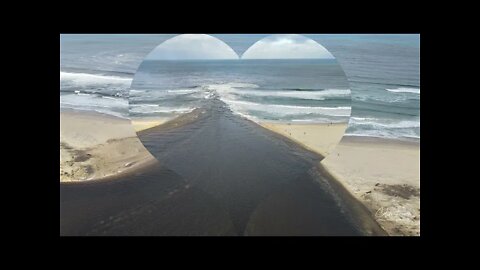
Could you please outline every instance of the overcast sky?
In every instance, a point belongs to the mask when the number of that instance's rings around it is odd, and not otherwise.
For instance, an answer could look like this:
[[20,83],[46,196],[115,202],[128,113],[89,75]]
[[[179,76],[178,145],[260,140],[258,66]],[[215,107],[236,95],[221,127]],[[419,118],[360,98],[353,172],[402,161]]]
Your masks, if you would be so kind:
[[329,52],[321,45],[315,41],[309,38],[307,38],[301,35],[293,34],[285,35],[287,34],[278,34],[269,36],[258,41],[249,48],[245,52],[242,56],[242,59],[304,59],[308,58],[323,59],[334,59],[333,55]]
[[233,50],[233,49],[221,40],[211,36],[203,34],[182,34],[184,35],[179,35],[165,41],[155,48],[147,57],[147,59],[154,60],[179,60],[216,59],[239,59],[238,55]]
[[[214,59],[238,59],[239,57],[231,47],[218,38],[209,35],[201,34],[182,34],[174,37],[165,41],[155,48],[147,57],[147,59],[154,60],[175,60]],[[313,40],[304,36],[295,34],[279,34],[268,36],[258,41],[248,48],[242,56],[243,59],[304,59],[308,58],[323,59],[333,59],[334,57],[324,47]]]

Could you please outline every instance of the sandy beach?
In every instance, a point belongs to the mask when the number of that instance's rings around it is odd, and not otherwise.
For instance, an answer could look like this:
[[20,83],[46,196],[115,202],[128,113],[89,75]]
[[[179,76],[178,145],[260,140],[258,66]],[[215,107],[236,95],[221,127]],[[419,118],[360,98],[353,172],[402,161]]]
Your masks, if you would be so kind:
[[385,235],[384,231],[370,216],[358,215],[354,208],[358,202],[340,200],[324,174],[316,173],[315,168],[322,159],[320,155],[303,147],[291,140],[232,113],[221,101],[215,99],[209,101],[205,106],[158,126],[137,132],[143,143],[159,162],[111,181],[101,181],[91,184],[87,181],[73,185],[61,183],[61,235],[275,235]]
[[344,123],[322,124],[304,124],[282,123],[276,123],[262,122],[259,124],[266,128],[285,136],[294,141],[302,145],[308,149],[318,153],[323,156],[327,156],[334,149],[341,139],[348,124]]
[[[238,166],[238,162],[242,162],[240,157],[236,157],[237,166],[231,167],[229,162],[218,158],[224,154],[212,153],[209,160],[199,163],[209,151],[226,151],[231,155],[241,150],[215,137],[227,132],[222,128],[222,133],[216,132],[209,119],[217,119],[204,109],[198,109],[171,121],[164,119],[137,119],[130,124],[129,120],[96,113],[71,111],[61,111],[60,172],[61,182],[86,182],[111,176],[127,175],[131,172],[141,175],[144,168],[151,164],[157,164],[159,172],[154,174],[163,175],[166,171],[158,166],[158,162],[145,148],[138,138],[136,130],[151,151],[156,152],[162,163],[175,170],[182,177],[186,179],[198,179],[199,172],[207,174],[200,179],[210,179],[205,191],[215,186],[214,194],[237,193],[242,191],[222,184],[225,178],[218,179],[218,183],[211,182],[211,170],[205,170],[209,164],[217,164],[217,173],[224,176]],[[367,223],[362,226],[368,230],[374,229],[366,234],[381,234],[369,220],[373,217],[389,235],[419,235],[420,219],[419,176],[419,143],[360,137],[344,137],[339,144],[335,146],[346,126],[341,124],[287,124],[261,123],[262,126],[326,158],[315,161],[322,170],[334,177],[350,196],[363,204],[367,218],[357,218],[361,223],[364,219]],[[233,222],[239,228],[228,227],[229,234],[240,234],[251,235],[272,233],[278,235],[284,234],[286,225],[293,234],[302,234],[306,231],[291,231],[302,226],[284,224],[276,231],[272,231],[275,226],[264,219],[274,208],[265,201],[266,205],[260,204],[255,211],[249,210],[251,216],[248,222],[248,214],[238,214],[241,219]],[[271,161],[272,173],[278,173],[277,162],[288,164],[295,161],[275,161]],[[306,164],[290,166],[286,176],[295,168],[300,174]],[[246,164],[242,171],[229,175],[228,179],[235,179],[235,175],[246,177]],[[272,195],[272,200],[285,200],[285,196],[294,196],[283,194],[280,187],[279,199]],[[248,139],[246,145],[257,144],[257,137]],[[248,151],[259,151],[265,145],[259,144]],[[192,132],[196,133],[200,131],[208,133],[203,136],[191,136]],[[266,173],[258,168],[251,171],[252,177],[260,172]],[[183,147],[171,147],[172,138]],[[303,157],[314,161],[316,158],[304,152]],[[324,227],[325,233],[330,234],[334,227]],[[312,234],[322,233],[318,231],[320,227],[312,227]],[[186,140],[195,140],[187,144],[178,135],[183,134]],[[345,198],[345,203],[355,206],[357,203]],[[190,149],[188,156],[183,149],[188,144]],[[260,129],[252,128],[247,135],[254,131],[262,133]],[[225,138],[241,132],[231,131]],[[272,192],[266,187],[261,191],[267,194]],[[207,138],[211,138],[211,147],[206,142]],[[120,177],[119,183],[130,177]],[[267,186],[275,184],[265,179]],[[218,193],[218,189],[228,189],[224,192]],[[225,149],[213,147],[221,144]],[[178,133],[179,128],[185,129],[183,133]],[[241,140],[249,138],[245,133]],[[327,226],[322,222],[318,221],[318,225]],[[275,214],[284,214],[285,209]],[[290,152],[290,149],[278,150]],[[152,175],[149,179],[158,179]],[[311,187],[300,192],[307,192]],[[300,204],[296,212],[302,208]],[[274,148],[268,147],[269,152]],[[149,140],[155,143],[150,145]],[[337,189],[337,193],[343,193]]]
[[320,162],[320,166],[330,174],[350,193],[358,200],[364,204],[375,219],[389,235],[410,235],[414,236],[420,234],[420,148],[418,142],[364,137],[345,136],[336,147],[334,138],[339,132],[343,132],[344,128],[339,126],[292,124],[270,124],[261,124],[269,129],[285,136],[303,145],[308,149],[318,152],[327,157]]
[[330,155],[320,163],[337,179],[359,200],[370,210],[379,224],[391,235],[402,235],[415,236],[420,235],[420,147],[418,142],[409,142],[376,138],[354,137],[345,137]]
[[66,110],[62,110],[60,114],[60,181],[63,182],[94,180],[131,171],[149,163],[155,162],[155,160],[143,146],[137,137],[135,131],[132,127],[129,120],[103,114],[93,112]]
[[131,124],[132,124],[135,131],[138,132],[160,125],[172,119],[170,118],[164,118],[152,117],[150,118],[136,118],[131,120]]

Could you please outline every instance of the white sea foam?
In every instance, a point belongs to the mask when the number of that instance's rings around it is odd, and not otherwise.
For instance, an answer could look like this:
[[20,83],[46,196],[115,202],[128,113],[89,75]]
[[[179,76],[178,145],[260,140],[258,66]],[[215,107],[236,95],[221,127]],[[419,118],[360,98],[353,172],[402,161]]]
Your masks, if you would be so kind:
[[130,102],[129,107],[159,107],[159,105],[157,104],[131,104]]
[[403,138],[416,139],[420,139],[420,136],[414,133],[413,131],[409,130],[405,130],[400,132],[398,131],[395,132],[390,130],[364,130],[360,132],[356,131],[354,132],[348,132],[348,128],[347,131],[344,135],[347,136],[368,137],[383,138],[398,139]]
[[246,118],[258,123],[259,122],[261,122],[259,121],[261,120],[256,117],[252,115],[247,114],[237,111],[232,111],[233,113],[245,118]]
[[130,94],[145,93],[147,91],[143,90],[130,89],[130,91],[129,89]]
[[232,92],[235,94],[239,94],[243,96],[250,96],[273,97],[287,97],[301,99],[321,100],[325,100],[325,98],[332,97],[349,97],[351,93],[349,89],[327,89],[320,91],[289,91],[285,90],[283,91],[262,90],[264,91],[258,90],[233,90]]
[[420,90],[419,88],[415,88],[399,87],[401,88],[389,89],[385,89],[390,92],[401,93],[409,93],[420,94]]
[[[327,97],[347,97],[351,95],[351,91],[348,89],[328,89],[316,91],[304,91],[282,90],[251,90],[259,87],[258,85],[245,83],[228,83],[226,84],[213,84],[205,86],[206,89],[213,90],[217,92],[222,95],[229,94],[233,94],[249,96],[256,96],[289,97],[303,99],[312,99],[323,100]],[[244,89],[246,88],[251,88],[248,90]]]
[[60,104],[76,105],[80,107],[90,107],[95,106],[93,107],[116,108],[121,108],[128,109],[128,102],[126,99],[109,97],[110,98],[104,98],[93,95],[87,94],[82,95],[74,94],[69,94],[65,95],[60,95]]
[[124,86],[130,86],[132,79],[130,78],[116,76],[102,75],[97,74],[79,73],[68,72],[60,71],[60,81],[72,83],[78,85],[83,85],[112,84]]
[[346,135],[351,136],[383,137],[388,138],[420,138],[420,135],[416,133],[419,127],[420,129],[420,119],[416,118],[411,120],[403,120],[383,119],[367,117],[351,117],[349,123]]
[[[226,103],[233,112],[254,121],[258,121],[261,114],[266,114],[280,118],[287,116],[291,118],[300,117],[300,119],[312,117],[313,121],[317,121],[321,116],[346,117],[350,117],[351,107],[346,106],[340,107],[301,106],[290,105],[272,104],[258,103],[240,100],[236,94],[247,95],[279,96],[282,95],[286,97],[299,97],[303,96],[310,99],[315,98],[319,99],[319,96],[313,96],[314,92],[305,92],[285,90],[284,91],[260,90],[252,90],[257,85],[238,83],[228,83],[224,84],[214,84],[206,85],[202,88],[204,92],[204,98],[208,99],[217,96],[221,100]],[[345,89],[330,89],[317,92],[323,92],[323,97],[330,95],[349,95],[351,90]],[[322,121],[330,122],[326,118],[322,118]],[[245,88],[249,88],[249,90],[238,88],[239,86]]]
[[236,100],[232,100],[221,98],[221,100],[228,104],[231,109],[243,112],[245,115],[249,111],[262,111],[266,112],[270,114],[275,114],[279,116],[295,115],[304,114],[318,114],[327,116],[346,117],[350,116],[351,107],[321,107],[299,106],[289,105],[267,104],[256,103]]
[[143,114],[165,113],[170,113],[174,114],[179,113],[187,113],[192,111],[196,108],[194,107],[172,107],[160,106],[156,104],[130,104],[130,113]]
[[67,94],[65,95],[60,95],[60,108],[66,108],[80,110],[94,111],[107,114],[113,115],[119,117],[128,118],[128,101],[122,98],[104,97],[100,97],[95,95],[83,94],[82,95],[76,94]]
[[269,90],[259,90],[257,85],[246,83],[226,83],[222,84],[214,84],[206,85],[192,89],[178,89],[151,91],[146,93],[134,92],[139,94],[130,99],[137,104],[130,104],[130,112],[140,114],[171,113],[183,113],[193,111],[193,106],[178,108],[160,104],[149,104],[148,100],[153,100],[165,96],[179,96],[191,93],[200,100],[203,99],[211,99],[217,97],[224,102],[234,113],[250,119],[256,121],[263,117],[283,119],[281,118],[285,117],[299,121],[324,122],[338,121],[339,118],[345,118],[350,116],[351,106],[328,107],[316,106],[302,106],[262,103],[258,103],[241,100],[238,95],[267,96],[274,96],[293,97],[309,99],[316,99],[320,100],[332,96],[350,96],[350,90],[346,89],[330,89],[318,91]]
[[199,91],[202,89],[177,89],[173,90],[168,90],[165,92],[170,93],[177,94],[194,93]]
[[420,123],[419,119],[417,120],[399,120],[401,121],[389,120],[385,119],[385,120],[373,118],[369,118],[351,117],[349,123],[351,125],[361,126],[361,125],[374,127],[377,128],[388,128],[393,129],[398,128],[396,129],[403,128],[415,128],[420,127]]
[[313,119],[293,119],[290,121],[295,122],[317,122]]

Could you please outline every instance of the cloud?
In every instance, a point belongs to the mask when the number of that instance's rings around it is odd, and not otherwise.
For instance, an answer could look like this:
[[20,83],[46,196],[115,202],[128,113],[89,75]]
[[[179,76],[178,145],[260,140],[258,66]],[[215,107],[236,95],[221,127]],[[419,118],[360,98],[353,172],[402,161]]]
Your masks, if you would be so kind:
[[234,52],[232,48],[222,41],[214,37],[203,34],[182,34],[184,35],[179,35],[167,40],[155,48],[146,58],[150,60],[185,60],[208,59],[239,59],[238,55]]
[[291,35],[285,35],[273,35],[260,40],[254,44],[242,55],[242,59],[302,59],[311,58],[334,59],[334,56],[321,45],[313,40],[300,35],[293,34]]

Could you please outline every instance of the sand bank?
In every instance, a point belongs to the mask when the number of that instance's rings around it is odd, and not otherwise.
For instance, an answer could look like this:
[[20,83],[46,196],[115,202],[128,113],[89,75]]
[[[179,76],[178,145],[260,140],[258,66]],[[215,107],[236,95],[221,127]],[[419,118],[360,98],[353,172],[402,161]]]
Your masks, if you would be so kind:
[[319,163],[328,173],[338,180],[340,184],[358,200],[363,203],[380,225],[391,235],[420,235],[420,149],[418,142],[412,142],[374,138],[345,136],[334,149],[335,140],[334,136],[343,131],[344,127],[320,124],[316,125],[292,124],[269,124],[262,124],[262,125],[287,137],[327,157]]
[[322,124],[302,124],[280,123],[270,123],[264,122],[259,124],[266,128],[285,136],[294,141],[302,145],[308,149],[316,152],[326,157],[335,147],[341,139],[348,124],[344,123]]
[[60,112],[60,182],[67,182],[99,179],[129,171],[145,165],[156,161],[145,148],[137,137],[135,131],[132,127],[129,120],[92,112],[81,112],[68,110]]

